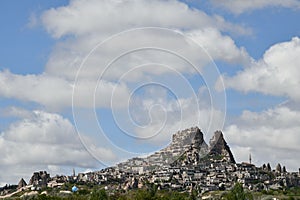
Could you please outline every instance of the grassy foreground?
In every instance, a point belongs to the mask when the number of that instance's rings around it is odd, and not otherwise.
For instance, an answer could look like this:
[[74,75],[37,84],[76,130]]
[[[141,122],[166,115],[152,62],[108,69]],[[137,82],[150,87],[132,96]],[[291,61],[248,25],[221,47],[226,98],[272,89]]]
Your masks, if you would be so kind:
[[24,191],[17,194],[7,199],[32,200],[155,200],[159,199],[164,200],[183,200],[206,199],[216,199],[239,200],[266,199],[288,199],[286,200],[300,199],[300,188],[294,188],[279,190],[273,190],[258,192],[253,192],[245,191],[241,185],[237,184],[229,191],[219,191],[209,192],[199,195],[195,191],[189,192],[168,191],[162,190],[158,190],[155,185],[150,185],[145,189],[139,189],[127,191],[106,191],[103,187],[99,186],[87,185],[79,185],[79,190],[73,193],[69,192],[65,192],[71,190],[72,186],[71,184],[65,184],[61,189],[53,188],[46,188],[40,191],[36,194],[32,194],[28,191]]

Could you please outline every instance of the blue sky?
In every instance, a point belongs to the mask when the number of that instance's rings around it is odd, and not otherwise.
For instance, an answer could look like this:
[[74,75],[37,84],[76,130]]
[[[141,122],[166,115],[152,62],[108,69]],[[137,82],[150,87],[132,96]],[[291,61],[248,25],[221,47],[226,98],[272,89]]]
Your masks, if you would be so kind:
[[80,0],[66,1],[0,1],[0,22],[2,26],[0,42],[0,137],[1,164],[0,184],[16,183],[20,177],[28,178],[34,170],[47,170],[52,174],[71,173],[73,167],[80,171],[96,170],[133,156],[150,153],[167,145],[175,131],[197,125],[203,130],[207,142],[215,130],[222,130],[238,162],[247,161],[250,151],[254,162],[257,166],[269,161],[273,167],[279,162],[290,170],[297,170],[300,166],[298,157],[300,137],[300,95],[298,91],[300,70],[300,26],[298,22],[300,15],[300,2],[296,0],[280,1],[221,1],[216,0],[204,1],[189,0],[183,1],[146,0],[84,1]]

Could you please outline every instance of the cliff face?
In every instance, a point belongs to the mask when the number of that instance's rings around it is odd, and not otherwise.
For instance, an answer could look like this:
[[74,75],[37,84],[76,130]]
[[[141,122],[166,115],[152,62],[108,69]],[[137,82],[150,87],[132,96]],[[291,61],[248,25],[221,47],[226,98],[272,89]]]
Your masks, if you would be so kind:
[[208,147],[203,138],[203,134],[199,128],[197,127],[194,127],[187,129],[180,131],[179,131],[172,136],[172,141],[170,145],[163,149],[149,156],[145,159],[146,163],[150,165],[160,166],[173,164],[180,156],[186,152],[191,150],[191,149],[195,150],[192,152],[198,157],[202,157],[205,153],[206,155]]
[[173,135],[172,140],[172,144],[171,142],[170,148],[183,148],[188,147],[193,143],[200,145],[205,142],[203,138],[203,134],[199,128],[197,127],[194,127],[187,129],[180,131],[179,131]]
[[197,127],[191,127],[193,128],[186,129],[182,131],[179,131],[173,135],[172,139],[172,143],[166,148],[161,151],[166,152],[168,152],[167,151],[171,153],[173,158],[173,161],[187,151],[192,150],[190,149],[198,150],[198,153],[203,155],[199,155],[200,157],[204,155],[207,152],[208,146],[204,140],[202,131]]
[[184,148],[182,148],[182,150],[180,154],[171,164],[173,166],[178,166],[176,167],[185,166],[193,166],[197,165],[201,162],[201,158],[205,156],[208,152],[208,146],[204,140],[202,131],[197,127],[196,127],[189,129],[179,132],[173,136],[173,141],[171,145],[171,148],[174,142],[176,145],[180,145],[184,144]]
[[19,189],[26,186],[27,184],[23,178],[19,181],[17,189]]
[[214,156],[219,157],[220,157],[223,159],[224,159],[229,162],[235,163],[235,160],[231,151],[230,148],[225,140],[222,132],[220,131],[216,131],[213,136],[209,143],[210,144],[209,153],[208,155],[212,157]]

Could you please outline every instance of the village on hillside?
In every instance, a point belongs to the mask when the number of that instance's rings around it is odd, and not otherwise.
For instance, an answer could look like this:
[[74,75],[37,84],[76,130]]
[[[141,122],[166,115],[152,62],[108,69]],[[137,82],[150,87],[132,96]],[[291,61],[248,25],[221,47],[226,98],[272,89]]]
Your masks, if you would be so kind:
[[[236,163],[222,133],[218,130],[207,146],[204,140],[202,133],[198,126],[178,132],[173,135],[172,142],[169,146],[145,158],[133,158],[117,165],[94,172],[76,174],[74,170],[72,175],[57,175],[52,177],[45,171],[35,172],[27,184],[25,180],[21,179],[18,185],[6,186],[0,189],[0,196],[7,197],[20,192],[24,195],[33,194],[47,193],[46,188],[54,188],[61,193],[70,194],[79,190],[81,185],[97,185],[103,187],[108,193],[123,192],[147,187],[151,184],[156,186],[158,190],[174,191],[191,193],[196,192],[200,197],[211,191],[229,191],[236,183],[240,183],[246,191],[262,192],[274,191],[300,187],[300,172],[287,172],[286,167],[278,164],[273,170],[269,164],[258,167],[252,163],[250,154],[248,162]],[[66,184],[72,185],[72,188],[66,188]]]

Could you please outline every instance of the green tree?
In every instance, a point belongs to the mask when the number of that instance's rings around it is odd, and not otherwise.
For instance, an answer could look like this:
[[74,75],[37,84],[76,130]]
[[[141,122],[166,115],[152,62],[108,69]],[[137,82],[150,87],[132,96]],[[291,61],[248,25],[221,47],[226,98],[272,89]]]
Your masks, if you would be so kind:
[[194,189],[193,189],[190,195],[189,200],[196,200],[197,198],[197,191]]
[[252,200],[253,198],[251,194],[250,193],[246,193],[243,188],[243,187],[240,183],[236,183],[232,190],[224,197],[228,200]]
[[103,189],[99,190],[93,190],[93,191],[90,197],[90,200],[108,200],[109,198],[105,190]]
[[135,199],[138,200],[150,200],[154,199],[154,198],[149,190],[144,190],[143,189],[135,191]]

